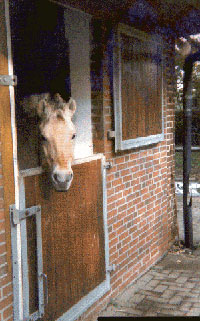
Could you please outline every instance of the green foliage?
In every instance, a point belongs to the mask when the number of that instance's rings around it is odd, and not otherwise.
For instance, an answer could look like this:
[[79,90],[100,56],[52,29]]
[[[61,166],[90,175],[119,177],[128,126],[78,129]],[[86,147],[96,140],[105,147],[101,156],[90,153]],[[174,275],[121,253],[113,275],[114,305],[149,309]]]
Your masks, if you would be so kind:
[[[184,77],[183,67],[185,58],[182,54],[182,49],[186,40],[187,39],[180,38],[177,40],[176,47],[175,67],[176,69],[177,84],[176,99],[177,97],[176,104],[176,109],[179,110],[183,108],[183,75]],[[193,81],[193,109],[195,109],[200,110],[200,62],[196,62],[194,65],[193,70],[192,83]],[[200,37],[198,38],[193,36],[189,36],[187,40],[189,44],[190,42],[191,48],[191,52],[195,52],[199,50],[200,50]]]

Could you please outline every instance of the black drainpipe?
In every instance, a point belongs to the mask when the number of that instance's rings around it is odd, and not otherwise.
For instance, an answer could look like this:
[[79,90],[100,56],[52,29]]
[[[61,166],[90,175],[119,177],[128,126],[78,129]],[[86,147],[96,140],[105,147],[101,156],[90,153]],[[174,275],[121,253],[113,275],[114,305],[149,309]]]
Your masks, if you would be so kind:
[[183,123],[184,127],[183,144],[183,217],[184,221],[185,241],[185,247],[192,249],[193,247],[193,237],[192,214],[192,195],[190,198],[189,191],[189,182],[191,167],[191,148],[192,126],[192,76],[193,66],[195,62],[200,60],[200,51],[190,55],[185,59],[184,68],[183,91]]

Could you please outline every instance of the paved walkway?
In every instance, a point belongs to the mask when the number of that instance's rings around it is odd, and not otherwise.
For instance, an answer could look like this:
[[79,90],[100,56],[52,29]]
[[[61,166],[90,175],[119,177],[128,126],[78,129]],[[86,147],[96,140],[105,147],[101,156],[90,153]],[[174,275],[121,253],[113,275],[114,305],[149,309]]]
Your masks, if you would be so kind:
[[131,316],[135,317],[144,316],[200,316],[200,249],[198,249],[191,254],[191,252],[186,252],[177,247],[177,252],[171,252],[162,260],[158,263],[119,296],[108,305],[108,307],[98,316]]
[[[98,316],[131,316],[135,317],[144,316],[200,316],[200,197],[193,197],[193,232],[194,244],[199,244],[196,250],[192,252],[178,246],[174,246],[164,259],[163,259],[154,266],[145,274],[108,305],[107,308]],[[183,216],[182,207],[182,196],[177,196],[179,235],[180,240],[184,240]]]

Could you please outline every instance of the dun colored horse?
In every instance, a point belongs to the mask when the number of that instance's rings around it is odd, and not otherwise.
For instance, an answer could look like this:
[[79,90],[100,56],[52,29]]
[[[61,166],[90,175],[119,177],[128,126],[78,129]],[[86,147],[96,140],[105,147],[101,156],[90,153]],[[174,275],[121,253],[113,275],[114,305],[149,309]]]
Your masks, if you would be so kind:
[[42,138],[42,145],[45,156],[50,172],[50,176],[54,187],[59,191],[67,191],[70,187],[73,177],[73,172],[71,167],[73,159],[73,151],[74,139],[76,136],[76,132],[75,127],[72,121],[72,117],[76,109],[76,102],[71,97],[67,104],[58,93],[51,97],[50,93],[44,93],[46,94],[32,95],[24,99],[22,105],[26,111],[30,112],[35,110],[41,120],[40,125],[40,130]]

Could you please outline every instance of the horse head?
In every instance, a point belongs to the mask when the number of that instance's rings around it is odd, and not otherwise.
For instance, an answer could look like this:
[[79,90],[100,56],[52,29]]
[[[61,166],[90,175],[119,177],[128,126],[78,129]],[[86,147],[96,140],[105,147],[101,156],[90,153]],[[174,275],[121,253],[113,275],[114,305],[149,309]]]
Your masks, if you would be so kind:
[[76,136],[76,132],[75,127],[72,121],[72,117],[76,109],[76,103],[71,97],[68,103],[63,100],[61,96],[57,94],[51,97],[49,93],[38,95],[32,95],[29,97],[24,99],[23,104],[26,110],[31,110],[35,109],[41,121],[40,124],[40,131],[42,138],[42,145],[46,161],[49,170],[52,183],[56,190],[61,191],[65,191],[69,189],[73,178],[72,163],[74,155],[73,144],[74,146],[74,139]]

